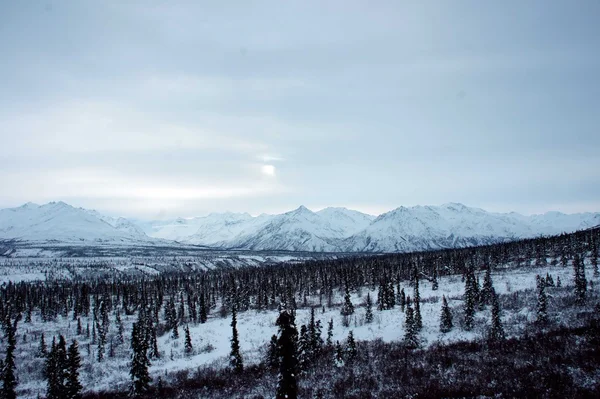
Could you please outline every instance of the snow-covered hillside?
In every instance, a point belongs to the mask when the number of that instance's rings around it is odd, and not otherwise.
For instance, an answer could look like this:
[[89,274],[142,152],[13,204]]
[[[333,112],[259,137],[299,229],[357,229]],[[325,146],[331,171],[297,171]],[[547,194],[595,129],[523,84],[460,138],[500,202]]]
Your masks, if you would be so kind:
[[328,208],[314,212],[303,206],[284,214],[252,216],[247,213],[214,213],[204,217],[144,222],[106,216],[97,212],[72,207],[62,202],[40,206],[29,203],[17,208],[0,210],[0,239],[17,239],[35,242],[82,242],[153,243],[151,238],[223,249],[306,251],[325,252],[400,252],[480,245],[510,240],[570,232],[600,225],[600,213],[565,214],[552,211],[542,215],[525,216],[515,213],[493,213],[455,203],[433,206],[400,207],[377,217],[344,208]]
[[145,235],[141,229],[126,219],[122,218],[113,218],[102,215],[97,212],[73,207],[63,202],[51,202],[40,206],[32,203],[28,203],[20,207],[0,210],[0,239],[13,239],[23,241],[42,243],[52,242],[93,244],[91,243],[115,244],[142,243],[151,244],[157,241]]

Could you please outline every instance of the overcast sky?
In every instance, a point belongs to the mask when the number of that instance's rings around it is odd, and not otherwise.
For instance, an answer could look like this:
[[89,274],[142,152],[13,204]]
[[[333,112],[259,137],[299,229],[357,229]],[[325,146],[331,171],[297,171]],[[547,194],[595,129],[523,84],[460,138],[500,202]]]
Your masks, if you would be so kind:
[[27,201],[42,203],[57,200],[114,214],[146,218],[202,215],[214,211],[282,212],[303,204],[314,210],[328,206],[344,206],[376,214],[400,206],[459,202],[493,211],[544,212],[551,209],[569,212],[600,210],[600,1],[585,1],[216,1],[162,2],[139,1],[43,1],[0,1],[0,207],[18,206]]

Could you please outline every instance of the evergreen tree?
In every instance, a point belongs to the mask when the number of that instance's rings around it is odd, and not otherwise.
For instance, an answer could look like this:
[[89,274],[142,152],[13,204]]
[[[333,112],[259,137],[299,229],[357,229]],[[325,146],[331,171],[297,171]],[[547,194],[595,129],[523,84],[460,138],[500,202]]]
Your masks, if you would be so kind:
[[232,309],[232,319],[231,323],[232,331],[231,345],[230,360],[229,362],[232,369],[237,373],[241,373],[243,370],[243,360],[240,351],[240,346],[238,337],[237,324],[237,310],[235,304]]
[[594,241],[592,245],[591,254],[591,263],[593,267],[593,275],[596,279],[600,276],[600,272],[598,266],[598,248],[596,242]]
[[333,330],[333,320],[332,317],[328,323],[328,327],[326,344],[329,348],[330,347],[332,346]]
[[268,345],[266,361],[267,365],[270,369],[277,369],[279,364],[278,361],[279,361],[279,357],[277,347],[277,335],[273,335]]
[[357,350],[356,343],[353,336],[353,331],[351,330],[350,329],[349,334],[347,340],[347,344],[346,349],[347,357],[349,361],[353,361],[355,358],[357,354]]
[[465,292],[464,296],[465,302],[465,313],[464,318],[465,326],[465,330],[470,331],[473,327],[475,311],[476,302],[476,294],[474,286],[474,275],[471,270],[468,270],[466,275],[465,282]]
[[294,317],[291,310],[285,309],[281,311],[276,323],[279,328],[277,343],[277,351],[279,355],[279,376],[276,394],[276,399],[297,399],[297,383],[296,379],[298,363],[297,358],[297,351],[296,344],[298,335],[294,321]]
[[372,301],[370,295],[370,293],[368,293],[367,296],[365,306],[366,304],[365,322],[367,323],[371,323],[373,320]]
[[438,290],[439,286],[438,279],[438,273],[437,268],[436,266],[433,270],[432,279],[432,290],[434,291]]
[[21,314],[19,314],[13,318],[12,313],[12,309],[8,309],[2,324],[7,344],[5,354],[5,358],[2,365],[2,388],[0,392],[3,399],[16,399],[16,387],[18,382],[15,373],[15,353],[17,340],[16,337],[17,325],[21,318]]
[[345,365],[344,358],[344,354],[343,349],[339,341],[336,341],[334,353],[334,364],[338,367],[342,367]]
[[419,281],[419,274],[416,268],[414,270],[414,296],[413,300],[414,304],[414,328],[419,332],[422,328],[422,319],[420,309],[420,304]]
[[117,328],[117,337],[116,335],[117,341],[117,345],[120,345],[124,343],[124,328],[123,323],[120,316],[120,312],[118,311],[117,310],[115,317],[115,321]]
[[306,370],[311,359],[310,344],[308,334],[308,330],[306,325],[301,325],[297,348],[297,352],[298,368],[301,372]]
[[47,380],[47,388],[46,399],[56,399],[60,398],[60,393],[61,389],[59,380],[58,371],[59,366],[58,364],[57,351],[56,340],[54,336],[50,349],[50,350],[46,358],[44,374]]
[[585,275],[584,261],[576,254],[574,257],[573,261],[575,288],[576,303],[580,305],[584,304],[586,299],[587,281]]
[[81,318],[78,317],[77,320],[77,329],[76,331],[77,335],[81,335],[83,331],[82,329]]
[[323,341],[321,337],[321,326],[320,321],[315,321],[315,312],[314,308],[311,308],[311,312],[310,319],[307,330],[309,341],[309,347],[310,355],[311,359],[318,355],[321,350],[323,345]]
[[193,350],[193,348],[190,333],[189,328],[186,324],[185,331],[185,353],[189,355],[192,354]]
[[415,325],[414,314],[413,307],[412,309],[410,298],[407,298],[405,317],[405,337],[404,339],[407,346],[411,348],[416,348],[418,345],[418,339],[417,335],[418,331]]
[[547,295],[545,291],[545,281],[538,275],[536,276],[537,296],[537,323],[543,324],[548,321],[547,308]]
[[480,305],[490,305],[492,302],[492,297],[493,285],[491,277],[491,267],[488,265],[485,272],[483,286],[480,295]]
[[44,333],[42,332],[40,339],[40,343],[38,349],[37,356],[41,358],[45,358],[47,355],[47,345],[46,345]]
[[200,309],[200,316],[199,314],[200,321],[203,325],[207,320],[207,306],[206,306],[204,293],[200,293],[200,301],[199,305]]
[[344,303],[341,309],[341,314],[344,316],[348,316],[354,313],[354,307],[351,301],[350,292],[347,284],[346,283],[344,299]]
[[66,398],[71,399],[77,399],[81,398],[81,392],[83,388],[79,381],[79,369],[81,365],[81,360],[78,348],[78,343],[74,339],[68,349],[68,375],[65,388],[66,388]]
[[406,295],[404,289],[402,288],[400,292],[400,301],[401,311],[403,312],[405,311],[406,301]]
[[498,297],[495,292],[493,292],[492,303],[492,316],[490,334],[489,338],[493,342],[497,342],[502,340],[506,337],[504,331],[501,321],[501,312]]
[[443,300],[440,321],[440,330],[442,333],[446,333],[450,331],[453,327],[453,320],[452,313],[445,296],[443,296]]
[[133,352],[130,373],[132,381],[131,394],[137,397],[142,396],[148,392],[151,379],[148,370],[151,363],[147,356],[148,344],[146,340],[146,334],[142,323],[139,319],[133,326],[131,340],[131,345]]

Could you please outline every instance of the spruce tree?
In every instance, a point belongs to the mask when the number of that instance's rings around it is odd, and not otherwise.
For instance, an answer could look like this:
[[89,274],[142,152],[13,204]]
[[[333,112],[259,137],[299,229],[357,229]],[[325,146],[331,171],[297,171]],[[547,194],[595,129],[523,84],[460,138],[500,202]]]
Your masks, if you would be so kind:
[[185,353],[188,355],[192,354],[193,350],[193,348],[190,333],[189,328],[186,324],[185,331]]
[[240,346],[238,337],[237,324],[237,310],[235,304],[232,309],[232,319],[231,323],[232,331],[231,346],[230,359],[229,363],[234,372],[239,373],[243,372],[243,360],[240,351]]
[[0,392],[3,399],[16,399],[16,387],[18,383],[15,373],[16,366],[15,362],[16,338],[17,325],[21,318],[21,314],[19,314],[13,318],[11,309],[9,309],[2,323],[7,344],[6,348],[5,357],[2,367],[2,389]]
[[202,324],[206,323],[207,319],[207,306],[206,306],[204,293],[201,293],[200,296],[200,304],[199,302],[200,312],[199,317]]
[[495,292],[493,292],[492,303],[492,314],[491,327],[489,337],[492,342],[498,342],[504,339],[505,335],[501,320],[501,312],[498,297]]
[[266,362],[268,367],[273,370],[278,368],[279,364],[279,357],[277,347],[277,335],[273,335],[269,343],[267,351]]
[[472,271],[468,270],[466,275],[465,284],[464,304],[465,310],[464,320],[465,326],[465,330],[470,331],[473,327],[475,311],[476,302],[476,293],[474,287],[474,276]]
[[357,354],[357,349],[352,330],[350,330],[348,335],[346,347],[347,358],[350,362],[354,360]]
[[78,348],[78,343],[74,339],[68,349],[68,375],[66,383],[66,398],[71,399],[77,399],[81,398],[82,386],[79,381],[79,369],[81,365],[81,360]]
[[440,323],[440,330],[442,333],[446,333],[450,331],[453,327],[453,320],[452,313],[445,296],[443,296],[442,308],[441,312]]
[[333,342],[332,343],[333,333],[333,320],[332,317],[328,323],[327,338],[326,343],[327,347],[331,347]]
[[296,343],[298,334],[295,326],[293,314],[291,310],[285,309],[281,311],[276,323],[279,328],[277,343],[277,350],[279,357],[279,373],[278,384],[276,394],[276,399],[297,399],[297,383],[296,379],[298,364]]
[[373,320],[372,301],[370,295],[370,293],[368,293],[367,296],[365,306],[366,304],[365,322],[367,323],[371,323]]
[[414,328],[419,332],[422,328],[422,319],[420,309],[420,304],[419,281],[419,273],[415,267],[414,274],[414,296],[413,300],[414,304]]
[[416,348],[418,345],[418,340],[417,335],[418,331],[415,325],[414,314],[413,307],[412,309],[410,297],[407,298],[405,317],[405,335],[404,340],[406,344],[409,348]]
[[493,285],[491,277],[491,267],[488,265],[485,272],[483,286],[480,295],[480,301],[481,305],[490,305],[492,302],[492,297]]
[[346,284],[345,291],[344,299],[344,303],[341,310],[341,314],[344,316],[348,316],[354,313],[354,307],[351,300],[349,288],[348,289],[348,284]]
[[45,358],[47,355],[47,345],[46,345],[44,333],[42,332],[40,339],[40,343],[39,344],[37,353],[37,357],[41,358]]
[[543,324],[548,321],[547,308],[547,295],[545,291],[545,281],[538,275],[536,276],[537,296],[537,323]]
[[583,305],[586,299],[587,281],[585,275],[584,261],[576,254],[573,260],[574,277],[575,283],[575,291],[576,303],[579,305]]
[[49,352],[46,357],[44,374],[47,380],[47,388],[46,399],[56,399],[60,398],[60,386],[58,368],[59,368],[57,355],[57,351],[56,340],[54,336]]
[[131,346],[133,350],[132,362],[131,363],[130,374],[132,382],[131,392],[133,396],[140,397],[144,395],[148,392],[150,386],[151,378],[148,371],[150,365],[150,361],[147,356],[148,344],[146,340],[146,334],[143,327],[143,322],[138,320],[133,326],[131,340]]

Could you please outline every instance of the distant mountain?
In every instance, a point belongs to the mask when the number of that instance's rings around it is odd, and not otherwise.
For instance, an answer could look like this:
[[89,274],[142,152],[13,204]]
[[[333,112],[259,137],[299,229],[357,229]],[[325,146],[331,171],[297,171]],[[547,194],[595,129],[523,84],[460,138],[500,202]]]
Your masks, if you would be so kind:
[[97,212],[73,207],[63,202],[51,202],[41,206],[32,203],[28,203],[20,207],[0,210],[0,239],[11,239],[30,242],[43,243],[48,243],[52,242],[85,244],[112,243],[117,244],[142,243],[151,244],[158,241],[145,235],[138,226],[123,218],[113,218],[102,215]]
[[214,213],[204,217],[143,222],[106,216],[94,211],[73,207],[62,202],[53,202],[42,206],[28,203],[18,208],[0,210],[0,239],[14,239],[33,242],[106,243],[155,245],[176,241],[183,244],[199,245],[224,249],[309,251],[318,252],[402,252],[479,245],[524,238],[570,232],[600,225],[600,213],[585,213],[569,215],[552,211],[542,215],[525,216],[515,213],[493,213],[455,203],[433,206],[400,207],[377,217],[344,208],[328,208],[314,212],[303,206],[284,214],[252,216],[246,213]]

